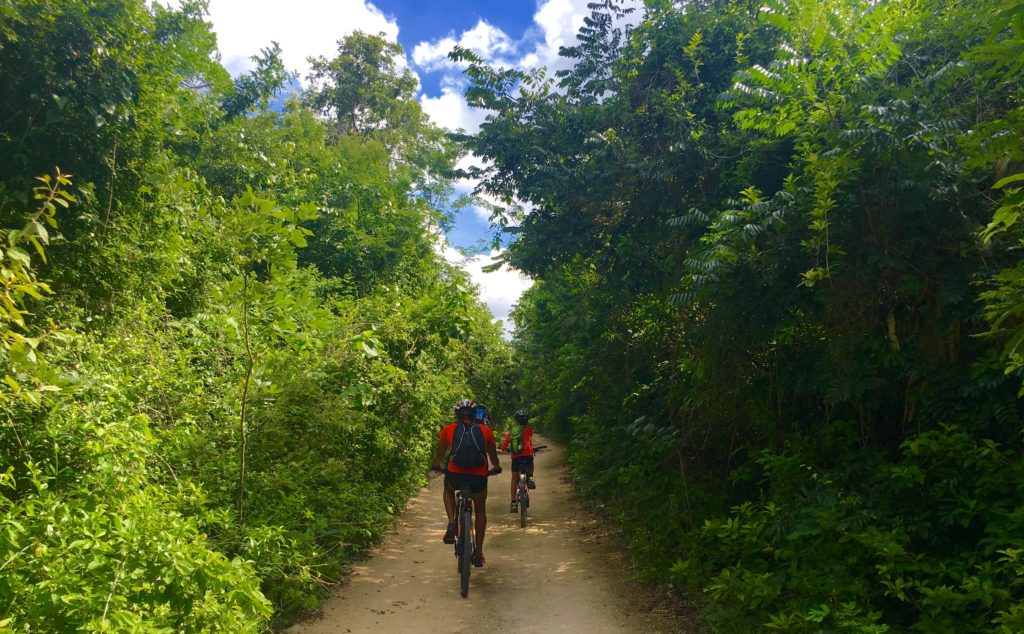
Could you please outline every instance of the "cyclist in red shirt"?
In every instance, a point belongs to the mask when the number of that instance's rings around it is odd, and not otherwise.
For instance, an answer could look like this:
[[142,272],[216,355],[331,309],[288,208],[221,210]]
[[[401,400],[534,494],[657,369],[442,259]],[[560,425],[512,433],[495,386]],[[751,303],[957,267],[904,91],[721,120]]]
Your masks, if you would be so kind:
[[[433,462],[435,470],[440,470],[446,454],[451,453],[446,467],[443,499],[448,522],[443,541],[448,544],[455,542],[455,490],[468,483],[472,495],[475,509],[476,550],[472,559],[474,565],[478,567],[484,564],[483,546],[487,523],[486,508],[488,472],[486,458],[490,459],[493,474],[501,472],[494,435],[490,429],[475,420],[476,410],[473,401],[464,399],[457,402],[455,407],[456,421],[444,427],[440,433]],[[456,452],[462,447],[469,453],[480,452],[479,466],[467,467],[456,464]],[[483,446],[476,446],[476,442],[482,442]]]
[[528,424],[529,416],[526,410],[520,409],[514,415],[515,421],[522,429],[516,429],[507,433],[501,446],[502,452],[508,449],[514,438],[516,439],[513,449],[512,460],[512,473],[510,513],[518,512],[517,490],[519,485],[520,474],[527,479],[527,485],[531,490],[536,488],[533,478],[534,466],[534,451],[532,445],[532,427]]

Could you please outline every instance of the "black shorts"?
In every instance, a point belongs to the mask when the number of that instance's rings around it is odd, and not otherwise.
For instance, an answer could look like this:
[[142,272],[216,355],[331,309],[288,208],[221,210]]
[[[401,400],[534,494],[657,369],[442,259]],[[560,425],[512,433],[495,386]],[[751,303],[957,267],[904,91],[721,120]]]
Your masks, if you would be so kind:
[[516,473],[524,473],[528,471],[527,466],[533,466],[534,462],[534,458],[533,454],[528,456],[524,456],[513,458],[512,461],[511,470]]
[[454,490],[460,490],[463,484],[467,485],[472,493],[479,493],[487,491],[487,476],[450,472],[446,472],[445,477],[445,486]]

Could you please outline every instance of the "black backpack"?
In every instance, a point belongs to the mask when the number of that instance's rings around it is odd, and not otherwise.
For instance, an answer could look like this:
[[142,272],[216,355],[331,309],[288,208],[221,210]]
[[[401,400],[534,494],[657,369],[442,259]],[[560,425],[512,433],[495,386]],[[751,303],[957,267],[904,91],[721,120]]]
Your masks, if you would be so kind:
[[484,436],[478,424],[474,423],[469,424],[458,423],[453,433],[451,459],[456,466],[466,469],[478,468],[484,465],[486,461]]

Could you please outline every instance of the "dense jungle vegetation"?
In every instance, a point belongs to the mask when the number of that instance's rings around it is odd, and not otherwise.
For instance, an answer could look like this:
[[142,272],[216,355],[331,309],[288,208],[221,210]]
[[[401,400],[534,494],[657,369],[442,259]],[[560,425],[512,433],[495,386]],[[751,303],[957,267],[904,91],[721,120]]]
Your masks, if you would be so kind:
[[[1024,632],[1024,137],[1024,4],[1019,0],[726,0],[595,2],[577,45],[562,50],[565,69],[550,74],[489,67],[467,49],[452,54],[467,65],[470,103],[492,111],[478,135],[452,137],[428,123],[397,45],[358,32],[340,41],[336,57],[317,60],[301,97],[276,110],[269,106],[289,80],[275,44],[262,51],[251,73],[232,78],[220,64],[202,0],[169,9],[136,0],[0,0],[0,546],[0,631],[264,631],[316,606],[353,554],[373,542],[423,477],[432,438],[453,399],[468,394],[507,409],[529,401],[546,431],[569,442],[578,488],[622,525],[644,578],[681,587],[698,601],[709,630],[725,632]],[[452,222],[454,162],[467,148],[488,162],[474,172],[484,191],[528,212],[495,212],[506,261],[536,280],[517,306],[511,348],[463,273],[440,256],[438,236]]]
[[460,147],[427,120],[415,99],[416,80],[394,62],[398,46],[358,32],[340,41],[336,58],[318,60],[303,99],[276,113],[267,105],[289,78],[273,45],[256,58],[256,70],[233,80],[219,62],[202,0],[186,0],[179,11],[132,0],[0,0],[0,375],[0,632],[257,632],[316,605],[347,560],[389,526],[393,513],[423,481],[431,445],[455,398],[468,394],[502,404],[510,349],[464,273],[439,255],[438,233],[452,221],[452,168]]
[[536,279],[514,313],[521,383],[548,430],[570,440],[577,485],[623,524],[645,576],[685,587],[702,605],[709,626],[721,632],[1024,632],[1024,453],[1021,400],[1024,353],[1024,222],[1024,4],[1017,0],[646,0],[643,14],[610,0],[594,3],[578,45],[561,50],[568,66],[555,77],[487,66],[468,49],[452,55],[469,63],[470,102],[494,111],[470,146],[490,164],[477,172],[488,192],[529,202],[530,214],[494,218],[513,239],[504,259]]

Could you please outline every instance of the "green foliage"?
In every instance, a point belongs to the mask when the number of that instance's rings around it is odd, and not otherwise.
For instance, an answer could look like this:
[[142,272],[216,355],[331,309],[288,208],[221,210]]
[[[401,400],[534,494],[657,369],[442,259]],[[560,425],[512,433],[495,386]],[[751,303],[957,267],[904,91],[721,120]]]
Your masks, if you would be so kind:
[[46,258],[45,248],[49,243],[48,227],[57,229],[56,216],[58,207],[67,208],[76,200],[67,190],[71,183],[69,177],[58,172],[52,177],[48,174],[38,179],[42,184],[33,189],[35,199],[39,205],[36,211],[25,219],[22,229],[0,230],[0,235],[6,243],[0,263],[3,288],[0,298],[0,348],[11,372],[4,375],[0,403],[18,398],[30,405],[41,405],[43,393],[58,391],[37,352],[46,339],[61,340],[69,335],[51,322],[48,328],[42,331],[31,330],[26,320],[31,314],[27,304],[30,299],[40,300],[52,292],[49,286],[38,278],[33,266],[32,255],[27,249],[31,247],[45,264]]
[[[456,146],[426,120],[414,98],[413,77],[394,65],[395,46],[360,33],[344,40],[338,59],[318,61],[327,108],[348,107],[358,130],[294,101],[283,114],[267,111],[268,101],[287,79],[275,44],[256,57],[256,71],[233,81],[219,64],[204,1],[185,2],[177,9],[137,2],[39,1],[0,4],[0,220],[0,292],[0,631],[266,631],[316,608],[352,556],[376,541],[421,482],[436,433],[457,396],[496,402],[510,392],[511,352],[465,274],[440,257],[435,228],[445,223]],[[55,161],[76,176],[56,172],[31,182]]]
[[245,114],[255,108],[266,108],[269,102],[285,85],[292,76],[285,70],[281,56],[282,50],[275,41],[270,48],[261,50],[260,54],[251,58],[256,65],[254,70],[236,79],[232,91],[225,99],[223,105],[225,116],[231,118]]
[[[59,630],[124,631],[143,628],[159,631],[220,629],[259,632],[259,624],[270,615],[270,604],[262,595],[250,564],[238,559],[231,560],[215,550],[199,532],[195,521],[178,512],[183,503],[199,503],[201,493],[192,486],[164,487],[152,484],[144,464],[153,448],[147,421],[113,405],[67,407],[67,414],[46,415],[45,429],[35,433],[20,430],[22,455],[28,454],[3,498],[1,551],[4,555],[4,575],[0,587],[6,630],[50,631]],[[70,449],[75,452],[64,465],[56,460]]]
[[378,36],[357,31],[338,41],[338,55],[331,60],[321,57],[311,60],[310,87],[304,99],[311,108],[332,120],[337,131],[343,134],[360,134],[394,141],[396,134],[416,133],[423,122],[423,116],[415,97],[417,81],[409,68],[399,70],[397,59],[402,53],[401,47]]
[[[145,463],[153,447],[146,417],[131,412],[130,404],[109,385],[79,385],[61,372],[46,367],[36,352],[44,338],[56,343],[67,340],[51,323],[49,336],[26,337],[13,328],[27,330],[28,302],[40,300],[49,287],[36,279],[30,256],[16,245],[30,242],[44,261],[48,235],[40,220],[56,228],[56,205],[67,208],[75,198],[64,190],[72,182],[58,171],[56,177],[44,176],[34,193],[41,207],[26,220],[25,229],[5,231],[12,265],[4,296],[6,333],[2,344],[7,392],[3,399],[6,422],[0,438],[4,466],[0,550],[6,570],[0,588],[0,602],[6,605],[0,627],[45,631],[53,629],[112,631],[141,628],[204,629],[215,625],[236,631],[255,631],[271,610],[247,564],[210,550],[194,522],[176,511],[183,500],[196,499],[198,490],[178,485],[175,491],[150,481]],[[74,389],[63,395],[53,382],[63,382]]]
[[1016,569],[1021,498],[1020,381],[1024,276],[1020,266],[1020,3],[805,1],[674,3],[650,0],[643,18],[625,28],[617,3],[595,3],[578,45],[562,51],[574,66],[560,73],[561,90],[519,71],[489,68],[466,52],[469,100],[494,110],[470,145],[490,166],[478,173],[489,193],[532,201],[530,215],[495,220],[514,226],[505,260],[537,279],[515,311],[519,385],[548,430],[572,441],[571,458],[578,487],[624,525],[645,578],[681,582],[703,602],[710,627],[737,632],[1016,631],[1022,608]]
[[741,631],[757,625],[789,631],[890,631],[885,625],[916,631],[1016,631],[1022,605],[1015,552],[1023,537],[1014,502],[1021,476],[1019,449],[1010,449],[990,439],[977,439],[961,428],[946,425],[903,442],[899,455],[888,461],[868,452],[853,456],[838,469],[819,470],[807,462],[822,447],[809,446],[778,453],[767,451],[758,459],[764,484],[772,483],[760,500],[733,507],[728,518],[708,520],[698,532],[691,557],[677,561],[671,572],[680,578],[707,579],[705,590],[716,606],[743,603],[746,613],[716,607],[717,616],[730,630]]

